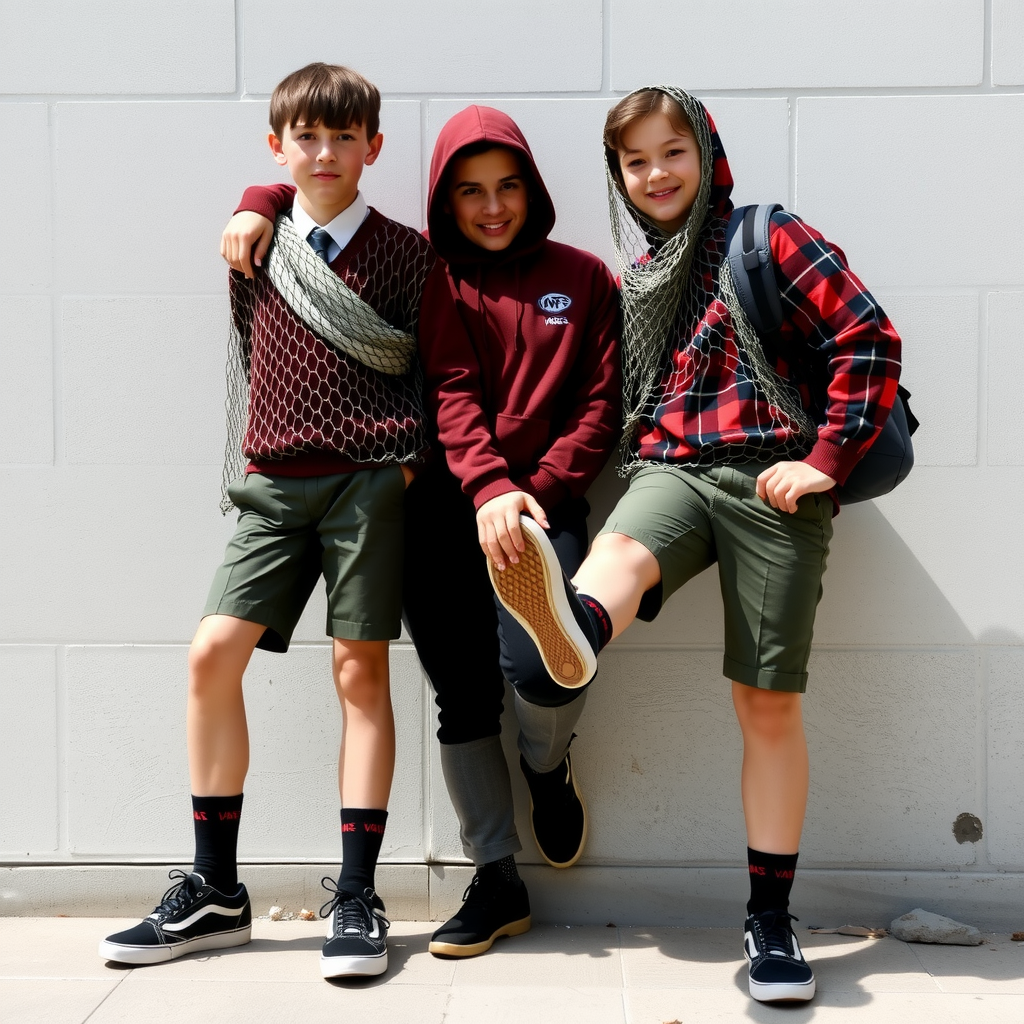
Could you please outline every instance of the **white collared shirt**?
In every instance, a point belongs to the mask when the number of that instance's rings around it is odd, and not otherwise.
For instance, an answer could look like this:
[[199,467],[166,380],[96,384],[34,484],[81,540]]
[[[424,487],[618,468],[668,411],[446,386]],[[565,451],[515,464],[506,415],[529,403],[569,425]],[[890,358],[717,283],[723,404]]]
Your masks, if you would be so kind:
[[[331,235],[332,241],[327,254],[327,263],[332,262],[349,243],[369,213],[369,209],[360,191],[356,196],[352,203],[329,223],[321,226]],[[298,202],[294,202],[292,213],[292,219],[298,233],[304,238],[308,238],[309,233],[318,225],[305,211]]]

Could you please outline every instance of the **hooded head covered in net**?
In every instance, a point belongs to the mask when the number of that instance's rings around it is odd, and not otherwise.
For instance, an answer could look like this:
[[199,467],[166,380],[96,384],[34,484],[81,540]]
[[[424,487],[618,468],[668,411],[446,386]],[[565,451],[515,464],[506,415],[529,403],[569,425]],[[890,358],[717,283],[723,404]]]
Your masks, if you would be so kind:
[[[643,461],[705,466],[727,462],[762,461],[772,456],[800,457],[814,441],[814,424],[803,410],[797,390],[770,368],[735,295],[724,254],[733,177],[713,119],[701,103],[677,87],[659,86],[636,90],[611,109],[606,125],[605,142],[611,227],[622,291],[624,404],[623,469],[626,473]],[[700,180],[693,203],[681,224],[672,231],[647,215],[629,198],[620,165],[622,138],[635,124],[662,112],[676,128],[684,120],[699,148]],[[754,432],[723,414],[730,404],[754,401],[765,408],[756,419],[769,425]],[[714,416],[701,416],[701,410],[714,408]]]

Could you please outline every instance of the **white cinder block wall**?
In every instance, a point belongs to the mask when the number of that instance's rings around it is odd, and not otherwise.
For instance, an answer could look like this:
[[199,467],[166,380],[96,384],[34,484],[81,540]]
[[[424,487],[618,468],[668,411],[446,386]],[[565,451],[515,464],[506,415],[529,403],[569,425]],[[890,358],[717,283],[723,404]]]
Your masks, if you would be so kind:
[[[1020,388],[1024,373],[1024,1],[1014,0],[677,1],[650,19],[628,0],[342,4],[325,0],[168,0],[160,5],[0,1],[0,193],[6,198],[0,283],[0,420],[4,485],[0,542],[0,913],[136,913],[152,905],[168,867],[185,863],[192,849],[183,722],[186,648],[232,523],[218,514],[227,301],[218,237],[245,184],[277,179],[265,142],[268,93],[285,73],[315,58],[352,64],[384,90],[384,154],[364,178],[368,199],[393,217],[422,226],[426,167],[439,126],[467,102],[487,102],[511,112],[529,136],[560,213],[555,237],[609,255],[599,127],[613,99],[642,84],[677,82],[708,100],[733,163],[737,202],[782,201],[838,242],[905,335],[905,378],[922,421],[916,473],[895,495],[842,512],[826,579],[806,709],[814,775],[796,899],[805,922],[878,924],[918,904],[986,927],[1016,927],[1024,893],[1024,539]],[[527,867],[537,916],[546,920],[718,924],[736,920],[744,897],[743,832],[738,791],[739,739],[721,669],[721,606],[713,573],[678,594],[655,624],[635,626],[608,651],[574,748],[593,817],[587,857],[570,873]],[[240,850],[259,907],[316,905],[316,882],[339,855],[335,769],[338,722],[319,597],[307,612],[289,656],[256,656],[246,685],[253,745]],[[393,917],[444,917],[469,879],[436,760],[432,701],[405,639],[392,647],[400,754],[380,882]],[[592,493],[596,529],[620,487],[609,471]],[[519,788],[525,863],[537,864]]]

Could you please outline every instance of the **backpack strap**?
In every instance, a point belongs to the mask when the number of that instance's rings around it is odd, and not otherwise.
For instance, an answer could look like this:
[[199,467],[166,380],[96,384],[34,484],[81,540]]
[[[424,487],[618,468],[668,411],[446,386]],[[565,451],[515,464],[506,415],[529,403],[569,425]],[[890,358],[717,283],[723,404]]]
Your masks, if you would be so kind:
[[[730,265],[736,293],[744,312],[765,348],[783,355],[790,365],[794,364],[793,354],[783,342],[780,330],[783,320],[780,297],[770,245],[770,219],[775,212],[783,208],[778,204],[759,204],[733,209],[726,231],[726,257]],[[851,472],[845,484],[836,490],[842,504],[871,499],[889,492],[903,480],[915,463],[910,436],[919,425],[908,405],[909,392],[900,385],[897,399],[882,431]]]
[[774,272],[774,262],[771,254],[769,227],[771,216],[783,207],[778,204],[761,204],[739,207],[732,211],[726,233],[726,257],[731,267],[734,285],[743,310],[754,329],[762,337],[772,336],[781,326],[783,318],[779,291]]

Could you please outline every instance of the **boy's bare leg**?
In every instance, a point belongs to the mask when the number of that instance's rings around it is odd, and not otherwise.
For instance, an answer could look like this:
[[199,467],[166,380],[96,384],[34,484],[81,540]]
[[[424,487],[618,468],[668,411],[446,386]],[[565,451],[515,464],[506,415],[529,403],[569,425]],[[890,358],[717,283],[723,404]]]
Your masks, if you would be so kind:
[[264,631],[264,626],[226,615],[210,615],[202,619],[189,649],[188,666],[187,736],[191,789],[194,796],[233,796],[242,792],[249,761],[249,743],[242,687],[242,677],[257,643]]
[[802,694],[762,690],[733,681],[732,695],[744,742],[741,788],[748,842],[751,848],[770,854],[794,854],[798,851],[806,807],[809,782],[808,753],[802,718]]
[[747,832],[750,891],[744,928],[744,952],[749,964],[748,990],[753,998],[767,1003],[779,1000],[808,1001],[815,995],[815,979],[792,928],[789,901],[795,873],[808,792],[808,754],[802,719],[802,694],[762,690],[733,681],[732,688],[733,701],[743,735],[742,798]]
[[387,641],[354,641],[335,638],[333,648],[333,674],[343,716],[338,775],[341,803],[342,869],[335,886],[325,878],[322,885],[335,895],[327,914],[332,922],[321,955],[321,971],[324,977],[376,975],[387,969],[387,922],[383,915],[384,904],[376,893],[375,870],[386,825],[388,801],[394,768],[395,746],[394,721],[390,697]]
[[383,839],[395,757],[394,721],[390,697],[387,641],[358,641],[335,638],[333,646],[333,675],[343,715],[341,746],[338,767],[339,796],[341,800],[342,870],[335,886],[326,877],[321,884],[335,897],[320,910],[332,922],[321,955],[321,972],[325,978],[380,975],[387,969],[387,926],[383,903],[376,893],[375,869]]
[[588,555],[571,581],[580,594],[590,596],[601,603],[611,619],[613,638],[622,633],[635,619],[642,595],[661,580],[660,567],[655,556],[641,543],[623,534],[609,533],[596,537]]
[[343,640],[335,638],[333,647],[334,679],[343,715],[342,736],[338,768],[339,793],[343,807],[375,808],[383,810],[387,807],[394,770],[395,750],[395,731],[389,684],[388,642]]
[[248,892],[237,880],[236,851],[243,786],[249,759],[248,734],[242,692],[242,677],[254,649],[266,627],[223,614],[202,618],[188,653],[187,734],[193,817],[196,841],[193,872],[173,871],[170,876],[174,883],[151,914],[138,925],[106,937],[98,946],[102,958],[130,964],[150,964],[168,961],[189,952],[237,946],[251,941],[251,910]]

